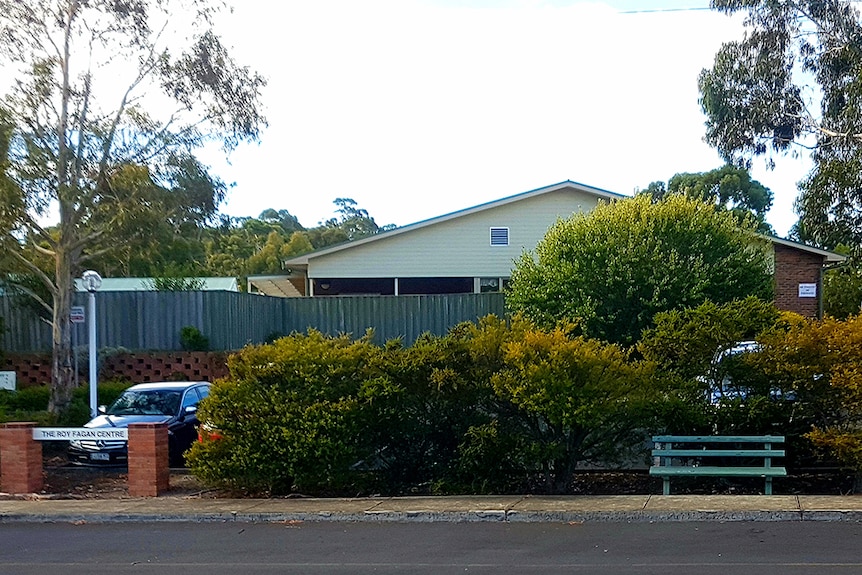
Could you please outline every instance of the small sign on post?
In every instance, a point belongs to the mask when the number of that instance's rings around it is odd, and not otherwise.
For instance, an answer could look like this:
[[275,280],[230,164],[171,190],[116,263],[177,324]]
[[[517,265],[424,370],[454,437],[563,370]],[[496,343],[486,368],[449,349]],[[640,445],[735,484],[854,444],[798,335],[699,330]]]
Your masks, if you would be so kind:
[[84,306],[72,306],[70,312],[70,319],[71,323],[85,323],[85,311]]

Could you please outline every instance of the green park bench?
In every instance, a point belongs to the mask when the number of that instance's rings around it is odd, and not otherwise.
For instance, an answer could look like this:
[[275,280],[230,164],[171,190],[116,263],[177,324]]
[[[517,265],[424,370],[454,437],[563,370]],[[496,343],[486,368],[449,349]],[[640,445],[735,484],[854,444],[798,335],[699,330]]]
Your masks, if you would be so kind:
[[[763,477],[765,481],[765,495],[772,495],[772,477],[780,477],[788,475],[785,468],[772,466],[772,458],[785,456],[784,449],[773,449],[773,445],[784,443],[784,436],[685,436],[661,435],[652,437],[655,447],[652,451],[654,464],[649,471],[650,475],[662,477],[663,481],[663,495],[670,495],[670,477],[696,477],[701,476],[724,477]],[[715,457],[734,461],[741,460],[739,466],[712,465]],[[762,466],[747,465],[745,459],[752,460],[762,458]],[[747,446],[741,449],[739,445]]]

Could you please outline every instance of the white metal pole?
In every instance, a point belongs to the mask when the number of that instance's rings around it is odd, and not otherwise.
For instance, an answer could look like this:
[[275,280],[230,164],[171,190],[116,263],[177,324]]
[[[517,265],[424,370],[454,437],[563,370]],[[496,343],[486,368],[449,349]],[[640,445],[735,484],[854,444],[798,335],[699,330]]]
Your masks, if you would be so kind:
[[89,393],[91,417],[95,418],[98,414],[97,397],[97,374],[96,331],[96,308],[95,291],[89,291],[89,311],[88,315],[89,337]]
[[79,369],[78,346],[78,327],[76,323],[70,323],[72,335],[72,341],[74,372],[74,378],[75,388],[79,387]]

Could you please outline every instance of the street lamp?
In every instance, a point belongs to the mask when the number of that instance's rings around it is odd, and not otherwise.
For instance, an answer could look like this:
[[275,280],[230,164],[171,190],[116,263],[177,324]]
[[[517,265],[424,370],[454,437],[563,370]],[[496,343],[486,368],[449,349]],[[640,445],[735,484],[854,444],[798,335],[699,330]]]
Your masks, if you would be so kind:
[[96,313],[95,292],[101,287],[102,279],[98,273],[92,270],[87,270],[82,275],[83,284],[85,288],[89,293],[89,299],[88,324],[89,332],[88,336],[89,344],[89,394],[91,417],[95,418],[98,414],[97,383],[96,321]]

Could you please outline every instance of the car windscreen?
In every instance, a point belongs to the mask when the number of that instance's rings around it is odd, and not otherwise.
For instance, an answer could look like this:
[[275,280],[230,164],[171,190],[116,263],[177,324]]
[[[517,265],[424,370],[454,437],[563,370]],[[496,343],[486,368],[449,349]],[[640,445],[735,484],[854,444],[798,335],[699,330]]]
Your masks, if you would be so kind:
[[169,416],[177,414],[182,392],[174,390],[127,390],[105,411],[109,415],[121,416],[136,415],[161,415]]

